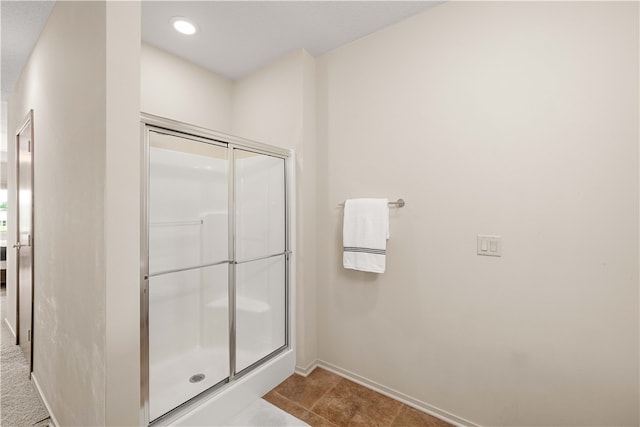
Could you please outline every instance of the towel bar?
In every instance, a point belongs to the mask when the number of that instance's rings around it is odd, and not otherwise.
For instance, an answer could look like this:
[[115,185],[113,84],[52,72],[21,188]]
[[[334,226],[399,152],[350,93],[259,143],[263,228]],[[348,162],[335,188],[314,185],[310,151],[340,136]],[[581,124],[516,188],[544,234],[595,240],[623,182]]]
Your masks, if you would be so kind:
[[[397,201],[393,202],[388,202],[389,207],[390,206],[394,206],[400,208],[401,208],[405,206],[405,202],[404,199],[400,198]],[[341,203],[337,206],[344,207],[345,205],[345,203]]]

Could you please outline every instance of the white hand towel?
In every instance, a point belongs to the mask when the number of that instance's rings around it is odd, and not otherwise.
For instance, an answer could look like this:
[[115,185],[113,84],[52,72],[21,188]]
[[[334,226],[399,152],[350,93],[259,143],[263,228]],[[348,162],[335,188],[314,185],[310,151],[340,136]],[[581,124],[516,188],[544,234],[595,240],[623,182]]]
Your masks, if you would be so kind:
[[345,268],[377,273],[384,273],[386,266],[386,242],[389,237],[389,216],[388,199],[350,199],[345,201],[344,214],[343,237],[343,264]]

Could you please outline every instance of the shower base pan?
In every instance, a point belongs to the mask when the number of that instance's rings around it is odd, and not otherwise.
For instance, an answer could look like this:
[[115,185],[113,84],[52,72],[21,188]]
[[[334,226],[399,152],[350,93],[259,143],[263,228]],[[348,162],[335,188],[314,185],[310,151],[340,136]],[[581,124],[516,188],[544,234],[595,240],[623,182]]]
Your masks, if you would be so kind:
[[150,419],[154,420],[226,378],[229,370],[228,351],[223,348],[212,348],[208,349],[194,348],[190,351],[150,366]]
[[[295,352],[291,349],[287,349],[270,360],[239,378],[232,381],[209,395],[200,397],[194,402],[158,420],[158,425],[184,426],[222,425],[294,373],[295,365]],[[183,356],[150,367],[150,387],[161,387],[162,392],[151,395],[150,408],[151,419],[159,417],[194,396],[193,390],[204,390],[225,379],[228,372],[228,357],[222,349],[218,350],[214,348],[206,351],[196,350]],[[194,367],[203,365],[199,361],[201,357],[209,361],[220,360],[223,364],[221,369],[195,372]],[[205,378],[196,382],[190,382],[191,376],[204,373]]]

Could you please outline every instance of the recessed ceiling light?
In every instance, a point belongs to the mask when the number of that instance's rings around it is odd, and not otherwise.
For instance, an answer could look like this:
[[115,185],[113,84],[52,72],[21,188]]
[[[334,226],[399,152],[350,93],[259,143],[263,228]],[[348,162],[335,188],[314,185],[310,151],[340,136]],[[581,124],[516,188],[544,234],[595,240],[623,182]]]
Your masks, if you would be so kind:
[[171,19],[171,23],[174,29],[182,34],[188,35],[192,35],[196,33],[198,29],[197,25],[186,18],[180,17],[175,17]]

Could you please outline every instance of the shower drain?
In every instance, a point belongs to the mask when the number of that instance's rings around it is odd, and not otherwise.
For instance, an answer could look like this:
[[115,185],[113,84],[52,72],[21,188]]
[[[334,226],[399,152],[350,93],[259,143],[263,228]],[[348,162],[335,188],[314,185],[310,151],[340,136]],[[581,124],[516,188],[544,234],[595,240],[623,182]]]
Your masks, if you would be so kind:
[[196,383],[201,381],[205,379],[205,374],[199,373],[200,374],[196,374],[190,377],[189,380],[192,383]]

